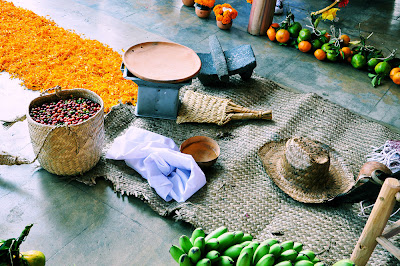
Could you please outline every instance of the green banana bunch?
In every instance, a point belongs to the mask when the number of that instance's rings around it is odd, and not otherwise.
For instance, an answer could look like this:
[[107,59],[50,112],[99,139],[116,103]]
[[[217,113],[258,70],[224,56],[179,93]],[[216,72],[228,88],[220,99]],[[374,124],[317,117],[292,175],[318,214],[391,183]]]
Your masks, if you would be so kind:
[[[313,251],[309,250],[303,250],[303,244],[299,242],[289,241],[280,242],[272,237],[261,242],[253,240],[252,235],[241,231],[228,231],[227,227],[221,226],[206,235],[202,228],[196,228],[192,233],[190,237],[183,235],[179,237],[179,246],[173,244],[169,251],[174,260],[181,266],[225,266],[229,265],[246,266],[325,266],[325,264],[318,259]],[[341,260],[332,266],[355,266],[350,260]]]

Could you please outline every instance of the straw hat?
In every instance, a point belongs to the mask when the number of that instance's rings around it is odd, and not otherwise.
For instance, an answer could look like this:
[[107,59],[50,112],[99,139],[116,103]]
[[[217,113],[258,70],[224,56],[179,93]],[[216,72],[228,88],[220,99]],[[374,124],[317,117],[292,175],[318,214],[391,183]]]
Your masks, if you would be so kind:
[[306,203],[321,203],[332,199],[339,194],[345,193],[351,189],[355,183],[353,174],[338,153],[324,145],[318,142],[302,137],[294,137],[294,138],[266,143],[259,151],[259,155],[262,160],[265,169],[270,178],[274,181],[276,185],[295,200]]

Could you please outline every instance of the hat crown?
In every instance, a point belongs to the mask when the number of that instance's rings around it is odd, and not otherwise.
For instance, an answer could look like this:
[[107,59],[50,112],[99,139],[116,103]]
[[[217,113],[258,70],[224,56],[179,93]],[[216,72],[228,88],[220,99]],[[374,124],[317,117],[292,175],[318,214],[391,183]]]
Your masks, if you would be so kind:
[[285,150],[285,154],[283,162],[283,166],[287,173],[291,173],[287,176],[294,178],[296,183],[305,189],[310,189],[317,186],[321,187],[321,184],[326,183],[327,175],[329,170],[330,162],[329,153],[321,144],[306,138],[301,137],[299,138],[291,138],[286,143]]

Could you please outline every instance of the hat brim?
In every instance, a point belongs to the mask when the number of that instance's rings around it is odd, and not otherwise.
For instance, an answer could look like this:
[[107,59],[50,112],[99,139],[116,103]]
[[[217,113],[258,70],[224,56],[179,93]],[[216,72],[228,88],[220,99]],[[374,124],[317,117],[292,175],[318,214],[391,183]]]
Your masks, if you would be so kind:
[[282,166],[282,164],[285,154],[285,145],[288,139],[286,139],[279,141],[272,141],[265,144],[259,150],[258,154],[268,175],[279,188],[295,200],[305,203],[322,203],[331,200],[340,194],[348,192],[355,184],[354,176],[342,157],[335,151],[333,149],[327,148],[329,153],[330,161],[329,173],[327,175],[327,181],[324,185],[310,189],[303,188],[300,184],[296,183],[296,178],[290,178]]

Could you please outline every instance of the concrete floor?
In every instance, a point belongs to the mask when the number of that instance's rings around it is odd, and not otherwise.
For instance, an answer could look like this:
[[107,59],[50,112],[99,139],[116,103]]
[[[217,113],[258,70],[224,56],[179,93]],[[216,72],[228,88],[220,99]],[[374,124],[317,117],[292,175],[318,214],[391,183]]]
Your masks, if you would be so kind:
[[[216,28],[214,14],[208,19],[199,19],[194,13],[194,8],[183,6],[180,0],[107,0],[103,1],[91,0],[14,0],[15,5],[29,9],[40,15],[48,16],[61,26],[78,32],[107,44],[119,52],[138,42],[154,40],[170,40],[187,46],[198,52],[208,52],[208,37],[215,33],[225,49],[242,44],[251,44],[256,55],[258,64],[255,73],[301,92],[314,92],[359,114],[385,124],[395,130],[400,132],[400,87],[387,79],[380,87],[372,88],[366,72],[359,71],[348,65],[337,63],[319,62],[310,54],[304,54],[294,49],[284,47],[268,41],[265,36],[252,36],[246,32],[251,5],[244,0],[227,1],[240,11],[231,31],[223,31]],[[123,196],[114,193],[111,185],[102,179],[93,187],[61,179],[33,165],[18,166],[0,166],[0,238],[17,237],[26,224],[34,223],[31,233],[22,246],[23,250],[35,249],[43,251],[46,255],[48,265],[174,265],[168,251],[171,244],[176,244],[180,235],[189,233],[193,229],[190,225],[157,215],[145,204],[136,198]],[[364,36],[372,32],[371,43],[387,51],[399,47],[398,42],[400,35],[400,0],[353,0],[337,14],[340,18],[338,26],[353,39],[357,39],[359,22]],[[26,105],[38,93],[24,90],[19,85],[17,80],[10,80],[8,73],[0,73],[0,119],[6,119],[25,112]],[[32,154],[26,123],[18,123],[7,130],[0,126],[0,150],[26,157]],[[330,1],[286,0],[285,10],[291,9],[297,20],[303,24],[307,24],[307,14],[328,5]],[[276,16],[273,21],[280,22],[285,16]],[[216,0],[217,4],[224,1]]]

